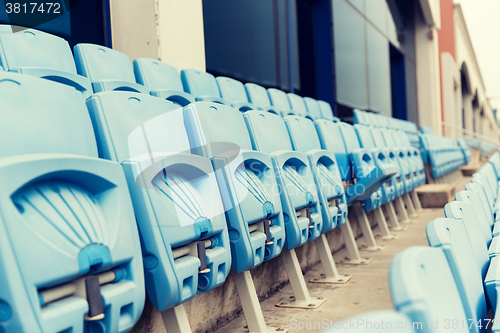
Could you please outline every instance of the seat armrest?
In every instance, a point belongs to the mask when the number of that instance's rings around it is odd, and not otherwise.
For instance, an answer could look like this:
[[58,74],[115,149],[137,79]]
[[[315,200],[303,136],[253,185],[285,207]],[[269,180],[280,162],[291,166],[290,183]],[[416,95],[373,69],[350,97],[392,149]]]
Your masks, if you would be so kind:
[[156,89],[158,90],[153,90],[149,92],[153,96],[168,100],[183,107],[186,106],[191,103],[195,102],[195,98],[191,95],[187,93],[179,91],[167,89]]
[[309,167],[308,160],[306,154],[300,152],[294,151],[283,150],[281,151],[277,151],[272,153],[271,155],[275,157],[279,167],[283,167],[285,163],[289,163],[297,168],[304,167]]
[[250,103],[231,103],[231,106],[243,112],[251,110],[258,110],[258,108],[254,105]]
[[358,178],[356,183],[345,190],[348,204],[350,204],[354,201],[361,201],[367,198],[374,192],[384,183],[390,180],[391,177],[397,173],[397,167],[391,164],[389,165],[381,165],[377,166],[367,175],[361,178]]
[[92,82],[92,86],[95,93],[106,91],[124,91],[141,93],[145,94],[149,94],[149,93],[146,87],[137,83],[133,82],[117,80],[103,80],[99,81]]
[[85,100],[93,93],[91,84],[89,79],[83,76],[74,73],[53,69],[42,68],[32,67],[24,67],[22,68],[17,68],[11,69],[11,71],[46,79],[63,84],[74,87],[78,91],[82,93]]
[[190,180],[209,175],[213,173],[212,165],[210,159],[198,155],[194,155],[187,153],[178,153],[164,152],[162,153],[155,153],[151,155],[143,155],[121,162],[121,164],[130,164],[132,169],[135,181],[138,186],[148,188],[152,188],[151,182],[156,175],[163,170],[172,170]]
[[219,97],[209,96],[199,96],[194,98],[196,99],[194,100],[198,101],[211,102],[226,105],[230,105],[228,102],[223,99]]
[[[63,180],[67,180],[92,192],[99,192],[100,188],[94,188],[98,182],[93,182],[90,180],[99,178],[108,182],[110,186],[116,186],[125,181],[121,167],[115,162],[96,158],[77,155],[65,154],[32,154],[5,158],[0,160],[0,178],[2,185],[2,194],[9,193],[9,196],[20,187],[31,181],[40,180],[45,178],[52,174],[61,173],[58,179]],[[87,173],[89,178],[81,176]],[[80,177],[73,176],[80,173]]]

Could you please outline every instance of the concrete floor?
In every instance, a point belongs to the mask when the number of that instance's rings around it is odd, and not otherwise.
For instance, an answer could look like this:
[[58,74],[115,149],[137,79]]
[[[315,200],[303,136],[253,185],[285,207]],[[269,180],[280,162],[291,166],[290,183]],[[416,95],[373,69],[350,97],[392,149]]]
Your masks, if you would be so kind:
[[[408,230],[396,232],[400,237],[393,240],[385,240],[377,239],[378,244],[387,245],[387,249],[377,252],[360,251],[362,256],[373,258],[373,262],[368,265],[355,266],[339,264],[346,256],[347,251],[343,249],[335,253],[334,257],[340,274],[346,274],[354,276],[348,283],[342,285],[320,284],[308,282],[309,291],[312,297],[318,296],[325,297],[329,300],[317,309],[299,309],[279,308],[274,305],[291,296],[292,292],[290,285],[288,284],[274,295],[260,303],[262,308],[267,325],[293,332],[316,332],[326,328],[328,324],[334,323],[362,312],[384,309],[393,309],[388,280],[388,272],[391,261],[395,254],[411,246],[428,246],[425,230],[427,223],[435,218],[444,217],[443,208],[438,209],[426,209],[413,219],[414,223],[406,224]],[[241,315],[216,331],[218,333],[236,332],[246,325],[245,316]],[[323,272],[321,264],[317,264],[304,275],[307,282]],[[470,182],[470,178],[464,178],[457,186],[457,191],[463,190],[466,183]],[[364,243],[361,237],[358,241],[358,247]],[[376,228],[373,234],[377,234]]]

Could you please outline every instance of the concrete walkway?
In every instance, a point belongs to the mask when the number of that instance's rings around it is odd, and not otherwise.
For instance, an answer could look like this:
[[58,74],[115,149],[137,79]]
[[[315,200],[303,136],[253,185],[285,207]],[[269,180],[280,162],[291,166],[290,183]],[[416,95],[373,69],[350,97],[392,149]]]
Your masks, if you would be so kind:
[[[326,328],[333,323],[363,312],[384,309],[393,309],[388,280],[388,272],[392,258],[399,252],[411,246],[428,246],[425,229],[428,222],[439,217],[444,217],[443,208],[438,209],[426,209],[410,224],[406,224],[408,230],[396,232],[400,238],[388,241],[377,239],[377,243],[387,245],[387,249],[379,252],[373,252],[361,251],[362,256],[373,258],[372,264],[356,266],[337,264],[340,274],[347,274],[353,276],[352,280],[343,285],[333,285],[312,283],[308,282],[308,286],[311,296],[327,297],[328,301],[318,309],[305,310],[280,308],[274,305],[292,295],[291,286],[287,285],[271,297],[261,302],[266,322],[270,326],[286,329],[290,332],[316,332]],[[242,313],[240,316],[215,332],[219,333],[236,332],[247,324]],[[305,274],[306,282],[323,272],[321,264],[317,264]],[[340,262],[346,257],[347,251],[343,249],[334,254],[335,262]],[[470,182],[470,178],[464,178],[457,186],[457,191],[463,190],[466,183]],[[358,245],[363,244],[362,239]]]

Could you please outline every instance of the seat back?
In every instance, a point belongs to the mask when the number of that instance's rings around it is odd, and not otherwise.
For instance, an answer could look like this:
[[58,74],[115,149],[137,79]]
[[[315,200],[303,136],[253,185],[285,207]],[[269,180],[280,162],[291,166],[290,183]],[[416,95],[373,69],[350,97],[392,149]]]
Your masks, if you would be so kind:
[[483,277],[485,276],[489,263],[488,247],[484,237],[481,231],[480,225],[476,215],[474,206],[471,203],[458,201],[454,201],[447,204],[444,209],[445,216],[448,218],[461,219],[465,226],[478,264]]
[[14,70],[25,67],[35,67],[60,70],[76,74],[76,68],[71,49],[67,41],[62,38],[40,31],[33,29],[27,29],[17,33],[4,33],[0,34],[0,62],[5,70]]
[[[155,264],[145,271],[146,287],[150,299],[159,311],[176,306],[192,298],[198,293],[205,292],[222,284],[229,271],[231,263],[227,227],[217,184],[210,161],[190,154],[190,147],[184,124],[182,109],[168,101],[148,95],[128,92],[105,92],[93,96],[87,102],[96,132],[101,157],[119,162],[125,170],[143,243],[144,257],[155,257]],[[202,244],[205,255],[200,255],[199,244]],[[187,255],[175,255],[182,250],[188,251]],[[189,248],[198,248],[197,253]]]
[[[0,223],[0,296],[2,307],[11,313],[9,320],[0,322],[0,331],[5,332],[77,332],[91,332],[83,319],[103,315],[105,319],[95,322],[104,331],[126,331],[132,328],[142,312],[145,296],[139,238],[125,179],[119,165],[97,159],[97,148],[93,130],[83,96],[71,87],[26,75],[0,72],[0,99],[1,109],[0,136],[5,143],[0,150],[0,179],[2,186],[0,193],[0,208],[2,215]],[[87,283],[92,283],[97,289],[90,290]],[[107,284],[101,290],[99,284]]]
[[309,119],[298,116],[288,116],[284,118],[292,144],[293,150],[303,152],[301,153],[306,153],[309,151],[317,149],[321,149],[321,144],[317,133],[315,127],[314,122]]
[[92,44],[79,44],[75,46],[75,57],[77,68],[79,73],[89,78],[92,82],[104,80],[120,80],[130,82],[135,82],[134,72],[128,56],[120,52],[103,46]]
[[[32,154],[44,154],[48,153],[69,154],[97,157],[97,149],[91,122],[85,107],[84,99],[73,89],[50,82],[41,81],[34,78],[30,80],[23,75],[18,75],[2,72],[0,83],[0,97],[2,97],[2,120],[0,124],[0,132],[5,138],[5,143],[0,148],[0,157],[4,158],[12,156]],[[26,131],[26,135],[19,135],[20,130]],[[78,126],[68,126],[68,124],[78,124]],[[68,111],[69,105],[75,108]]]
[[385,129],[372,128],[371,131],[372,136],[376,147],[379,148],[387,147],[387,145],[384,139],[383,132]]
[[371,128],[368,127],[363,125],[356,124],[354,127],[355,130],[361,146],[362,148],[366,148],[370,149],[375,148],[375,144],[374,140],[372,136]]
[[269,87],[268,92],[272,105],[276,108],[281,111],[291,110],[291,107],[289,99],[284,91],[278,89],[270,88]]
[[[258,111],[245,112],[244,116],[251,139],[253,149],[262,152],[275,156],[275,168],[279,170],[279,182],[284,214],[288,215],[290,219],[288,223],[286,245],[288,249],[292,249],[306,242],[316,238],[321,234],[323,225],[319,200],[321,188],[318,188],[314,179],[314,173],[306,155],[299,153],[293,152],[291,141],[284,120],[279,116],[268,112]],[[302,213],[302,209],[309,209],[309,213]]]
[[420,126],[421,133],[424,134],[429,134],[433,135],[434,134],[432,128],[431,128],[427,126]]
[[75,63],[69,44],[63,39],[59,37],[32,29],[25,29],[16,33],[12,33],[11,27],[7,26],[10,32],[0,34],[0,66],[6,71],[17,72],[46,79],[74,87],[86,98],[92,94],[91,82],[86,78],[77,74]]
[[318,103],[319,106],[321,111],[322,117],[322,119],[327,119],[336,122],[340,122],[339,118],[335,117],[332,109],[330,103],[323,101],[319,100]]
[[347,153],[350,154],[361,147],[355,130],[353,126],[347,123],[342,122],[339,127],[341,132],[346,149]]
[[[447,259],[463,304],[466,315],[468,319],[474,319],[475,322],[482,321],[488,318],[480,266],[478,266],[470,240],[465,226],[462,220],[439,218],[428,223],[426,230],[428,240],[430,246],[442,249]],[[471,332],[479,332],[477,325],[471,325]]]
[[332,151],[335,155],[339,168],[341,174],[342,180],[347,181],[352,179],[352,170],[350,165],[349,156],[346,149],[340,129],[341,123],[336,123],[326,120],[317,120],[314,122],[319,137],[322,149]]
[[227,101],[231,103],[249,103],[246,91],[244,86],[241,82],[231,78],[225,77],[218,77],[216,79],[222,98]]
[[[396,310],[409,316],[413,322],[420,322],[424,323],[423,327],[427,328],[425,323],[442,322],[446,320],[459,322],[467,320],[459,293],[445,255],[441,249],[425,247],[412,247],[397,254],[392,260],[389,273],[389,279],[392,298]],[[459,326],[454,332],[469,332],[468,327]]]
[[[321,151],[321,145],[313,122],[309,119],[298,116],[288,116],[284,118],[292,144],[293,150],[311,154],[310,160],[316,173],[316,183],[321,187],[326,201],[322,204],[326,207],[331,205],[330,199],[335,198],[340,198],[337,206],[339,217],[336,224],[344,224],[347,216],[347,208],[342,181],[337,163],[335,158],[330,158],[329,152],[324,155],[325,150]],[[324,219],[324,228],[325,232],[332,229]],[[329,221],[332,217],[327,216]],[[325,213],[324,215],[333,215]]]
[[382,135],[386,144],[386,146],[392,148],[397,147],[394,137],[391,130],[386,130],[388,131],[382,131]]
[[307,108],[303,98],[300,96],[293,93],[288,93],[287,96],[289,100],[290,104],[291,107],[294,112],[299,115],[305,117],[308,115],[307,112]]
[[175,91],[183,92],[183,86],[177,69],[173,66],[157,60],[146,58],[140,58],[133,61],[134,72],[137,83],[145,86],[150,91],[154,90],[167,89]]
[[303,98],[303,99],[307,108],[307,117],[313,120],[320,119],[322,119],[322,114],[317,100],[314,99],[309,97],[308,97]]
[[227,106],[213,105],[210,103],[203,103],[200,108],[186,107],[185,118],[186,128],[192,153],[197,155],[211,157],[217,156],[227,151],[228,146],[220,145],[213,143],[227,143],[235,145],[240,149],[252,150],[252,144],[248,134],[245,122],[241,113],[236,113],[234,108]]
[[[277,186],[275,174],[271,159],[268,155],[252,151],[252,145],[243,115],[239,110],[228,106],[210,103],[194,103],[184,108],[184,120],[191,149],[194,154],[211,158],[216,171],[216,175],[222,191],[226,194],[222,197],[225,208],[229,230],[240,236],[231,241],[232,265],[235,271],[239,273],[259,265],[265,260],[269,260],[280,254],[284,244],[285,235],[283,217],[280,195],[276,190]],[[264,232],[266,228],[263,223],[269,223],[269,239]],[[249,226],[258,227],[252,231]]]
[[267,90],[263,87],[259,85],[252,83],[246,83],[245,86],[249,102],[255,105],[259,108],[267,108],[271,107],[271,101],[268,94]]
[[203,96],[220,98],[221,97],[219,89],[217,82],[215,78],[212,74],[192,69],[183,69],[181,72],[181,78],[183,85],[185,91],[198,98]]
[[118,90],[139,92],[144,93],[148,93],[145,87],[136,83],[133,68],[127,55],[118,51],[103,46],[92,44],[79,44],[74,47],[75,61],[78,73],[90,79],[94,92]]
[[364,111],[358,109],[354,109],[353,111],[354,119],[354,123],[356,124],[367,125],[369,122],[367,118],[369,117],[368,113]]
[[280,116],[272,114],[268,114],[258,111],[247,113],[246,122],[251,136],[253,149],[269,154],[282,150],[292,151],[293,149],[284,120]]
[[[473,191],[479,195],[482,206],[486,216],[487,216],[489,222],[490,219],[492,224],[494,221],[494,215],[492,209],[492,208],[489,204],[485,191],[483,186],[477,183],[470,183],[465,185],[465,190],[468,191]],[[461,200],[464,201],[466,200]]]

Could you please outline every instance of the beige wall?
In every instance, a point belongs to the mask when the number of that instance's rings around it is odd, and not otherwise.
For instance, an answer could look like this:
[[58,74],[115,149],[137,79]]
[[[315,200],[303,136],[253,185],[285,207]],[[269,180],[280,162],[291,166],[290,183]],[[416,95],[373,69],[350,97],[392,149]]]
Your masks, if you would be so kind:
[[110,0],[111,16],[111,24],[113,48],[128,55],[131,61],[137,58],[144,57],[158,59],[173,65],[179,70],[186,68],[193,68],[205,71],[205,58],[203,25],[202,0]]
[[202,0],[158,0],[159,34],[159,57],[162,61],[170,64],[174,66],[179,70],[186,68],[193,68],[198,70],[205,71],[205,52],[203,23]]
[[156,30],[156,7],[155,0],[136,0],[132,1],[122,0],[110,0],[111,24],[112,38],[113,48],[128,55],[131,60],[142,57],[158,59],[158,42]]
[[462,99],[461,88],[460,71],[451,54],[447,52],[443,52],[441,55],[442,95],[442,99],[444,127],[443,135],[455,138],[462,138],[461,130],[457,130],[462,127]]
[[[460,5],[455,5],[454,13],[455,29],[455,46],[456,44],[455,62],[459,69],[464,62],[467,66],[470,79],[472,96],[464,96],[463,100],[466,116],[466,127],[469,131],[473,129],[472,121],[475,116],[476,122],[476,131],[489,138],[497,141],[500,132],[494,118],[492,109],[487,98],[487,93],[476,57],[463,15]],[[477,91],[479,106],[475,113],[471,104],[471,99]],[[481,108],[485,109],[483,118],[479,114]]]
[[437,29],[433,26],[429,26],[424,20],[423,16],[417,15],[415,26],[416,59],[417,71],[418,110],[419,125],[427,126],[433,129],[434,133],[441,135],[441,103],[440,84],[439,61],[439,53]]

